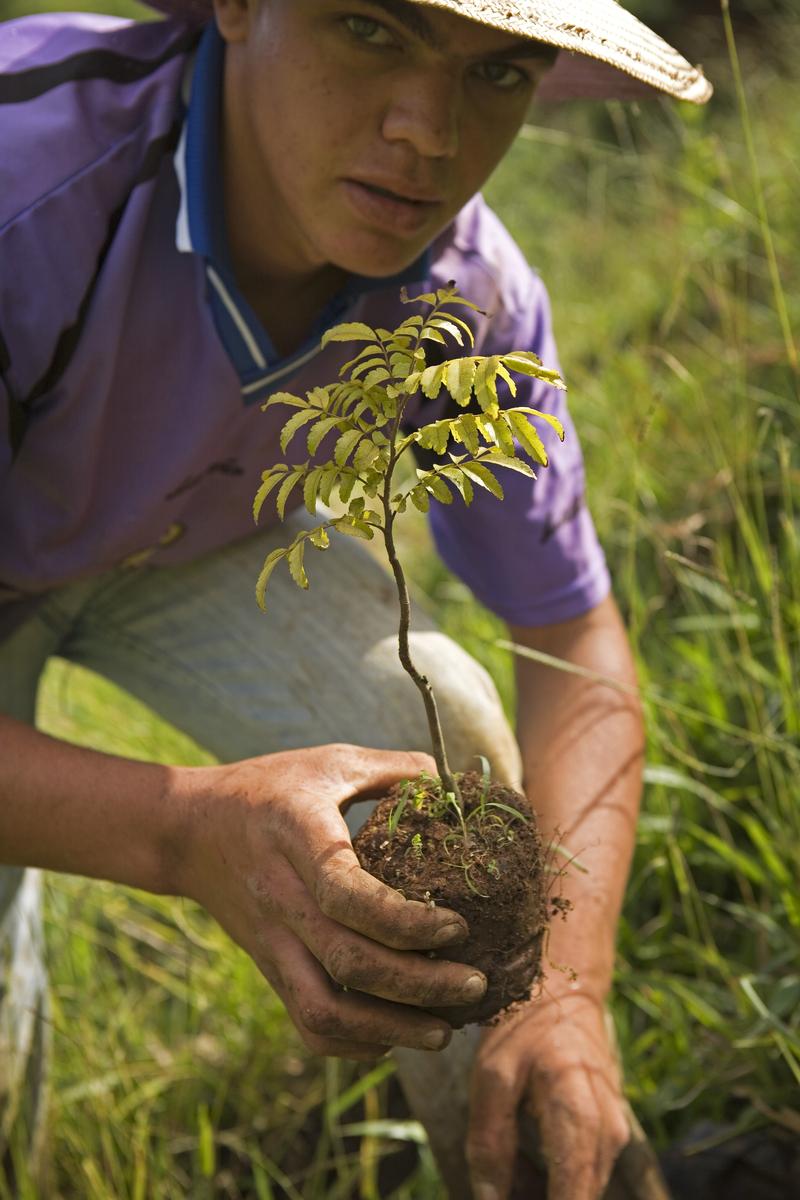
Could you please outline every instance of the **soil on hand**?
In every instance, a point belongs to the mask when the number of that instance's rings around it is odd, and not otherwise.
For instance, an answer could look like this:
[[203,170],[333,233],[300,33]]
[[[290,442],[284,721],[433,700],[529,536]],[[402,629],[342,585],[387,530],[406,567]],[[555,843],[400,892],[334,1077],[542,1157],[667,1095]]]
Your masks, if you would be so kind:
[[442,797],[440,784],[426,776],[394,786],[353,840],[362,867],[409,899],[432,903],[458,911],[468,922],[470,939],[440,952],[440,957],[475,965],[489,978],[486,995],[475,1005],[431,1009],[457,1029],[474,1022],[486,1022],[512,1003],[528,998],[541,972],[542,947],[548,912],[545,855],[532,811],[525,796],[501,785],[487,782],[480,774],[471,771],[459,777],[462,819],[455,804]]

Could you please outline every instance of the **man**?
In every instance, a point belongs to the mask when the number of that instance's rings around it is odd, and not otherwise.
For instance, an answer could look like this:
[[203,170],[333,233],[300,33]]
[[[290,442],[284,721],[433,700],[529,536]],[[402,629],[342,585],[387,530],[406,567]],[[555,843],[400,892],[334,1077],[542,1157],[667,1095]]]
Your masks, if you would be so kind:
[[[420,616],[413,651],[437,690],[454,768],[485,752],[501,778],[529,785],[545,838],[559,830],[589,869],[568,882],[577,917],[552,929],[548,958],[570,969],[550,972],[544,994],[480,1037],[459,1037],[439,1056],[452,1031],[424,1007],[473,999],[486,985],[479,972],[425,955],[465,936],[460,917],[402,899],[359,870],[342,811],[431,763],[419,703],[395,660],[395,606],[381,570],[356,547],[324,556],[302,604],[276,580],[268,619],[256,612],[251,589],[265,552],[287,540],[285,528],[249,535],[248,512],[260,471],[274,460],[282,413],[256,404],[278,388],[299,391],[335,376],[336,348],[320,353],[320,333],[342,318],[397,324],[401,283],[413,291],[450,280],[491,315],[479,329],[479,352],[528,348],[556,363],[545,290],[477,193],[513,138],[535,92],[607,94],[630,80],[700,103],[711,91],[701,74],[610,0],[495,3],[473,0],[214,0],[214,15],[198,0],[178,20],[144,25],[62,14],[13,22],[0,29],[0,356],[3,421],[0,567],[0,936],[7,977],[0,1009],[0,1090],[3,1139],[21,1111],[34,1135],[41,1129],[44,1004],[36,867],[78,873],[197,899],[253,957],[313,1052],[368,1059],[396,1047],[401,1076],[454,1194],[494,1200],[511,1189],[520,1106],[537,1118],[552,1200],[598,1197],[629,1134],[604,1018],[617,920],[634,836],[643,740],[638,708],[624,693],[520,659],[518,751],[486,674]],[[513,477],[506,502],[433,508],[432,527],[443,557],[509,625],[514,641],[632,684],[632,661],[583,496],[579,446],[557,397],[536,384],[523,401],[559,412],[570,432],[534,485]],[[90,665],[124,685],[215,752],[224,765],[200,770],[128,762],[47,739],[33,728],[37,680],[51,653]],[[463,1086],[463,1061],[474,1052],[466,1130],[454,1131],[430,1109],[431,1087]]]

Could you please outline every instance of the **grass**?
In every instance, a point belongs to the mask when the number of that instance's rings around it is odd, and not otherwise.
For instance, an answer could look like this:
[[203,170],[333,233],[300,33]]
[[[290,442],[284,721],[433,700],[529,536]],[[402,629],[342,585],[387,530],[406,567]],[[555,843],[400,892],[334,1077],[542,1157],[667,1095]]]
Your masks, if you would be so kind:
[[[535,115],[486,191],[551,287],[562,358],[586,458],[590,496],[635,648],[646,696],[649,738],[645,807],[620,937],[615,1010],[633,1104],[659,1145],[681,1136],[701,1118],[800,1131],[800,905],[797,886],[800,857],[800,711],[797,686],[800,615],[800,392],[793,332],[800,328],[798,170],[797,31],[785,25],[760,52],[741,45],[743,91],[723,59],[713,68],[719,100],[704,112],[657,103],[638,110],[581,106]],[[302,1198],[377,1195],[376,1158],[388,1144],[372,1135],[386,1129],[386,1066],[363,1077],[347,1066],[309,1061],[276,1001],[244,956],[193,906],[104,885],[54,877],[48,884],[47,922],[54,991],[56,1192],[83,1200],[141,1200],[145,1197],[270,1197],[288,1172]],[[201,762],[202,752],[107,683],[57,661],[49,666],[40,705],[44,725],[63,736],[124,753],[166,761]],[[418,592],[427,595],[445,629],[487,665],[513,709],[511,655],[496,644],[506,631],[437,563],[421,520],[403,534]],[[305,1176],[295,1162],[301,1131],[318,1104],[323,1115]],[[433,1200],[441,1193],[425,1157],[415,1182],[397,1195]],[[414,1141],[420,1130],[406,1122],[392,1132]],[[354,1120],[368,1133],[351,1141]]]

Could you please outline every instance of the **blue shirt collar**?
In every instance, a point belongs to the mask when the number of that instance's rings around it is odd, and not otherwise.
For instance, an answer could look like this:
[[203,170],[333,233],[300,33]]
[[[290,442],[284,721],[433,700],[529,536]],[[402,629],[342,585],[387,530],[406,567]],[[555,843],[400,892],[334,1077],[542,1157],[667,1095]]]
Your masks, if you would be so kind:
[[397,275],[381,279],[352,275],[339,293],[330,301],[309,334],[307,342],[290,358],[281,359],[262,324],[239,289],[234,276],[226,234],[221,164],[222,85],[225,43],[213,21],[203,33],[195,59],[187,117],[176,163],[181,195],[177,240],[178,249],[195,253],[204,259],[210,285],[209,296],[215,323],[226,350],[236,368],[248,399],[260,399],[278,377],[289,373],[317,353],[323,332],[342,318],[348,308],[365,293],[426,281],[430,268],[430,250],[426,250],[414,263]]

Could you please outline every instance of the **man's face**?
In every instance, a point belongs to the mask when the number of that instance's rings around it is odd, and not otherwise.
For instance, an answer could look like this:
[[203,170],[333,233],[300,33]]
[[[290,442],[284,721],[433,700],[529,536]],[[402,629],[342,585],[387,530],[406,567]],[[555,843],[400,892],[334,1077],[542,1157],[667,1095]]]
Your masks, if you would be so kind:
[[309,274],[329,265],[374,278],[394,274],[410,264],[483,184],[518,131],[534,89],[550,61],[542,48],[433,8],[396,0],[217,0],[218,23],[228,44],[225,87],[226,170],[234,163],[234,182],[255,192],[282,269]]

